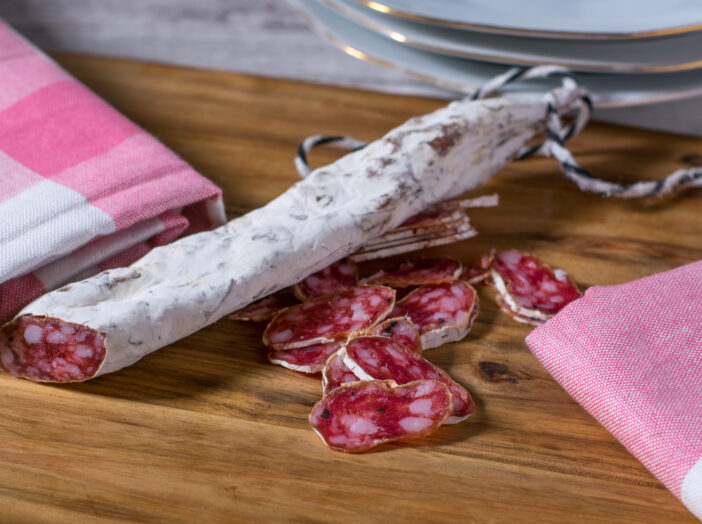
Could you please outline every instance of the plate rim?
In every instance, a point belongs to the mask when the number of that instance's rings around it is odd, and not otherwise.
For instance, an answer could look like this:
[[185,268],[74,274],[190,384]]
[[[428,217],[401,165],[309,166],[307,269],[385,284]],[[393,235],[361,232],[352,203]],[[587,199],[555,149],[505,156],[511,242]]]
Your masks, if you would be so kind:
[[544,38],[565,39],[604,40],[643,39],[687,33],[702,30],[702,22],[694,24],[680,26],[664,29],[646,31],[614,33],[598,32],[585,32],[538,30],[524,29],[486,24],[478,24],[466,22],[458,22],[406,12],[387,6],[380,1],[370,0],[354,0],[373,10],[394,16],[428,24],[470,30],[480,32],[518,36],[536,36]]
[[[474,85],[464,81],[456,81],[448,80],[432,74],[409,68],[404,65],[398,65],[385,58],[380,58],[347,43],[330,29],[313,14],[305,4],[317,5],[334,12],[336,16],[350,24],[355,24],[337,13],[320,0],[290,0],[291,4],[295,6],[316,33],[347,54],[355,58],[382,66],[408,75],[454,92],[466,96],[478,89],[480,85]],[[702,95],[702,82],[699,87],[694,90],[673,91],[669,90],[662,93],[654,93],[636,98],[621,98],[612,97],[594,100],[596,109],[605,109],[642,106],[657,103],[688,99]],[[493,64],[485,64],[489,66],[509,68],[509,66]],[[426,53],[431,52],[418,49],[414,49],[415,52]],[[387,39],[392,45],[401,45],[394,41]],[[462,60],[456,57],[444,57],[453,60]],[[374,34],[379,38],[386,39],[380,35]],[[364,31],[371,31],[363,27]],[[680,74],[692,73],[688,71]]]
[[[356,23],[385,37],[409,46],[444,55],[480,61],[519,66],[533,66],[544,62],[540,61],[499,56],[487,52],[483,53],[458,50],[449,50],[440,46],[435,46],[418,40],[405,34],[394,31],[351,11],[338,0],[319,0],[325,4]],[[591,62],[587,64],[575,63],[564,60],[556,59],[547,61],[579,72],[604,73],[651,74],[676,72],[702,69],[702,59],[687,62],[665,65],[636,65],[620,63],[609,65],[598,65]],[[359,3],[358,0],[347,0],[347,1]],[[518,36],[516,35],[494,35],[498,36]],[[447,26],[442,26],[447,29],[455,29]],[[362,5],[358,7],[368,7]]]

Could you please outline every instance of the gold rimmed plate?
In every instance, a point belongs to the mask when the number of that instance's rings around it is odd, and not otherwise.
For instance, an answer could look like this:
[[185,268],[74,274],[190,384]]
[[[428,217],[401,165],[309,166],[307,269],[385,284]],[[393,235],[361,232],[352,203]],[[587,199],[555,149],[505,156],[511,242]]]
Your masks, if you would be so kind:
[[531,65],[550,63],[564,66],[576,71],[611,73],[657,73],[689,70],[702,67],[702,31],[657,38],[614,41],[604,40],[561,40],[555,45],[554,39],[491,34],[430,25],[396,17],[373,10],[354,0],[323,0],[323,2],[351,20],[377,33],[407,45],[438,53],[483,61],[514,65]]
[[[352,56],[391,67],[456,92],[469,93],[489,80],[507,70],[508,66],[442,55],[404,45],[390,38],[385,37],[349,20],[319,0],[294,0],[313,25],[317,32]],[[680,99],[702,95],[702,69],[682,72],[645,75],[623,74],[603,74],[585,73],[579,74],[579,79],[591,92],[597,107],[621,107]],[[534,81],[507,87],[514,91],[542,93],[554,84]]]
[[540,0],[536,3],[517,0],[354,0],[379,12],[425,23],[491,33],[552,38],[595,39],[622,39],[658,37],[702,30],[702,2],[686,0],[579,0]]

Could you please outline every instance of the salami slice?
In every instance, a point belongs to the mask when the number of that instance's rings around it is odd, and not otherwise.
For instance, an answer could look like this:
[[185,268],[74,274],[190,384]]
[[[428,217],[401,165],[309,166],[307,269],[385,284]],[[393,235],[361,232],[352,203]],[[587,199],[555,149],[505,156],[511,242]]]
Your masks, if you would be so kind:
[[474,404],[467,390],[456,382],[444,371],[399,343],[384,337],[360,337],[349,341],[342,348],[339,353],[344,363],[352,372],[356,376],[363,380],[385,380],[390,379],[399,384],[405,384],[416,380],[427,379],[439,381],[446,385],[453,396],[453,409],[450,416],[444,423],[449,424],[457,423],[469,417],[475,410]]
[[565,271],[552,268],[536,256],[515,250],[498,252],[493,262],[491,273],[492,282],[498,294],[498,305],[517,321],[538,325],[549,319],[569,303],[581,296],[581,292]]
[[376,284],[387,285],[394,288],[402,288],[413,286],[451,282],[457,279],[462,269],[461,263],[455,260],[447,258],[435,258],[433,259],[421,259],[413,261],[406,261],[394,270],[382,270],[363,280],[364,284]]
[[415,353],[421,354],[423,350],[420,333],[416,325],[407,317],[390,318],[372,327],[350,336],[381,336],[389,338],[400,343]]
[[103,334],[87,327],[47,317],[36,317],[27,315],[19,317],[0,330],[0,361],[4,370],[11,375],[27,378],[34,381],[65,382],[83,381],[95,375],[103,362],[106,352]]
[[360,379],[344,364],[343,359],[338,350],[327,359],[324,365],[322,373],[322,379],[323,395],[325,396],[338,387],[346,383],[359,381]]
[[494,257],[494,252],[483,256],[477,261],[463,266],[463,270],[459,278],[464,281],[472,285],[480,283],[485,283],[490,277],[491,268]]
[[344,343],[340,341],[321,344],[314,344],[309,346],[285,350],[273,350],[268,353],[268,360],[272,363],[277,364],[292,370],[307,373],[318,373],[322,371],[328,358],[339,350]]
[[392,380],[382,381],[357,382],[340,386],[313,406],[309,419],[310,424],[330,449],[346,452],[362,452],[387,442],[413,439],[428,435],[440,427],[448,417],[453,407],[453,398],[447,387],[441,382],[430,380],[421,380],[398,386]]
[[[389,338],[403,345],[416,353],[421,354],[423,350],[421,343],[421,338],[417,328],[407,316],[388,319],[370,328],[351,334],[350,338],[365,336],[381,336]],[[344,363],[338,351],[328,359],[323,368],[323,394],[325,395],[342,384],[360,380]]]
[[293,292],[297,298],[303,301],[329,294],[351,289],[357,285],[357,268],[355,264],[344,259],[334,263],[320,271],[314,274],[309,276],[293,287]]
[[267,321],[271,319],[280,311],[285,308],[300,302],[290,292],[282,292],[265,297],[254,302],[248,306],[233,313],[228,318],[232,320],[259,322]]
[[394,305],[395,292],[390,288],[382,286],[360,286],[350,290],[321,297],[287,308],[274,317],[267,327],[263,335],[263,342],[267,347],[277,350],[308,346],[319,343],[327,343],[347,336],[352,332],[368,328],[384,318]]
[[403,316],[408,316],[419,329],[424,350],[440,346],[444,343],[460,340],[467,335],[478,312],[479,307],[477,293],[473,287],[462,281],[450,283],[422,286],[411,293],[398,303],[390,314],[390,317]]

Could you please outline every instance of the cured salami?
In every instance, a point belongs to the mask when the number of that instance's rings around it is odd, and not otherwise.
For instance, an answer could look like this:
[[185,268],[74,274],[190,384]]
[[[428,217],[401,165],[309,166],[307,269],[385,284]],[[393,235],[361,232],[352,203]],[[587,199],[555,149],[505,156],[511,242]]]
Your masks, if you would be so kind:
[[319,344],[303,347],[285,350],[273,350],[268,353],[268,360],[272,363],[277,364],[292,370],[307,373],[318,373],[322,371],[328,358],[338,350],[343,344],[343,342],[330,342],[332,343]]
[[233,313],[228,317],[232,320],[260,322],[271,320],[280,310],[300,302],[289,292],[281,292],[262,298],[243,308]]
[[23,316],[4,326],[0,331],[0,359],[5,370],[12,375],[25,377],[35,381],[60,382],[69,382],[80,381],[96,373],[105,356],[104,336],[100,333],[80,325],[45,317],[33,317]]
[[431,284],[437,284],[455,281],[461,273],[462,267],[460,262],[447,258],[435,258],[433,259],[422,259],[411,261],[406,261],[394,270],[382,270],[363,280],[364,284],[381,284],[396,288],[401,288]]
[[[155,248],[130,267],[110,270],[39,297],[18,314],[32,322],[47,316],[69,324],[80,325],[103,338],[105,353],[97,372],[80,373],[79,381],[126,367],[147,354],[184,337],[257,300],[289,286],[355,252],[430,206],[459,196],[482,185],[514,158],[522,147],[544,129],[549,105],[564,112],[579,99],[576,92],[563,93],[549,102],[518,95],[455,102],[433,113],[412,119],[367,146],[315,171],[265,206],[240,217],[215,230],[187,236],[168,245]],[[26,352],[17,345],[19,320],[7,327],[5,347],[21,360],[34,349],[29,346]],[[63,346],[45,343],[47,364]],[[383,247],[375,246],[374,256],[397,249],[386,242]],[[7,368],[16,375],[23,376],[23,364]]]
[[469,284],[474,285],[480,283],[484,283],[489,279],[491,270],[492,262],[494,258],[494,252],[483,256],[477,261],[463,266],[463,270],[460,275],[459,279],[469,283]]
[[456,281],[451,283],[421,286],[401,300],[390,313],[390,317],[403,316],[408,316],[419,329],[424,350],[440,346],[444,343],[460,340],[467,335],[478,312],[479,307],[477,293],[473,287],[463,281]]
[[565,271],[553,268],[532,254],[511,250],[499,252],[493,260],[491,273],[492,283],[497,292],[499,306],[517,321],[538,325],[549,319],[569,303],[581,296],[581,292]]
[[423,350],[420,333],[416,325],[407,317],[390,318],[372,327],[362,331],[356,334],[352,334],[351,337],[360,336],[381,336],[389,338],[400,343],[415,353],[421,354]]
[[360,337],[347,342],[340,352],[343,362],[352,372],[356,376],[363,380],[383,380],[390,379],[399,384],[405,384],[416,380],[427,379],[439,381],[446,385],[453,396],[453,409],[450,416],[444,423],[449,424],[457,423],[469,417],[475,410],[474,404],[467,390],[452,380],[447,373],[429,362],[420,355],[416,354],[397,342],[383,337]]
[[347,336],[352,332],[368,328],[384,318],[393,309],[395,293],[391,288],[380,286],[360,286],[350,290],[313,299],[298,305],[287,308],[274,317],[267,327],[263,335],[263,342],[268,347],[277,350],[308,346],[319,343],[327,343]]
[[309,418],[310,424],[328,447],[336,451],[351,452],[362,452],[384,443],[417,438],[430,434],[443,424],[453,409],[453,398],[447,387],[441,382],[430,380],[421,380],[398,386],[392,380],[349,383],[336,389],[313,406]]
[[323,395],[325,396],[338,387],[346,383],[359,381],[360,379],[354,375],[352,371],[344,364],[342,356],[338,350],[327,359],[324,365],[322,373],[322,379]]
[[344,259],[336,262],[316,273],[307,277],[293,287],[293,291],[296,297],[302,301],[341,291],[347,290],[357,285],[357,268],[355,264]]

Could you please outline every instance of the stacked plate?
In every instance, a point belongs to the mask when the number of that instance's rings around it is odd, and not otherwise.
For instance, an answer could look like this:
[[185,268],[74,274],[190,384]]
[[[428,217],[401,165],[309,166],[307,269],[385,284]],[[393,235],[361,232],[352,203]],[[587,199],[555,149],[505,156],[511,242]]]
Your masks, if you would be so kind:
[[[544,64],[562,65],[576,72],[583,85],[590,89],[598,107],[626,106],[686,98],[702,94],[702,2],[697,0],[576,0],[569,2],[558,0],[542,0],[526,3],[522,0],[312,0],[295,0],[319,32],[351,55],[396,68],[447,88],[468,93],[514,65],[526,66]],[[543,90],[546,86],[538,81],[513,87],[520,91]]]

